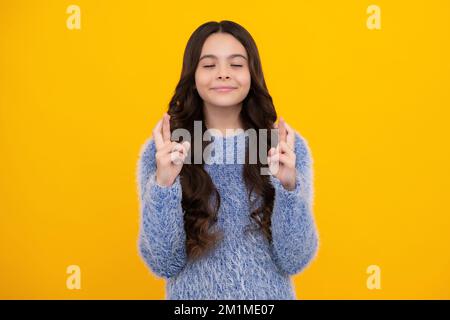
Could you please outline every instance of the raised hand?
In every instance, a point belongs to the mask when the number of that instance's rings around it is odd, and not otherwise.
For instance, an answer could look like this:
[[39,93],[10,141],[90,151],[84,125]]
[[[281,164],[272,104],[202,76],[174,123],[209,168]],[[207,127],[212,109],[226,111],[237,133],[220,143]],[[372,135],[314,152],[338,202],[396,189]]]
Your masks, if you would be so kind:
[[295,134],[293,129],[286,123],[281,116],[278,124],[275,124],[275,128],[279,128],[279,142],[276,148],[271,148],[268,153],[268,159],[269,169],[273,176],[279,179],[284,188],[291,191],[295,188],[297,171],[295,166],[296,162],[295,145]]
[[163,119],[160,119],[153,130],[153,137],[155,142],[156,150],[155,158],[156,160],[156,182],[161,186],[168,187],[172,185],[182,169],[184,162],[190,148],[190,144],[187,140],[180,143],[170,140],[171,133],[170,126],[170,115],[164,113]]

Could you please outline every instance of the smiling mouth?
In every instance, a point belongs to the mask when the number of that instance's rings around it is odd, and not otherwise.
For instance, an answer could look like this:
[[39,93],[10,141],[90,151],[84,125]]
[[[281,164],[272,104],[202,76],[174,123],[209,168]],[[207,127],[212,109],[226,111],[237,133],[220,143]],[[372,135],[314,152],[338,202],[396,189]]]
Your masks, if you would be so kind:
[[229,92],[234,90],[237,88],[212,88],[212,90],[219,92]]

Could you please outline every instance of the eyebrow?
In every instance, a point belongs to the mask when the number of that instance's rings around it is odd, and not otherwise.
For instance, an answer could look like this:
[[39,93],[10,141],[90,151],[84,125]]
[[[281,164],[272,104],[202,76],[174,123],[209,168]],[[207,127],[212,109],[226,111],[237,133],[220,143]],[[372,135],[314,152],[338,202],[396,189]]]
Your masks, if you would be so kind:
[[[228,56],[228,59],[231,59],[237,57],[241,57],[245,59],[246,61],[247,59],[244,55],[240,54],[232,54]],[[212,54],[205,54],[207,55],[203,55],[199,60],[199,61],[205,58],[210,58],[217,59],[218,57]]]

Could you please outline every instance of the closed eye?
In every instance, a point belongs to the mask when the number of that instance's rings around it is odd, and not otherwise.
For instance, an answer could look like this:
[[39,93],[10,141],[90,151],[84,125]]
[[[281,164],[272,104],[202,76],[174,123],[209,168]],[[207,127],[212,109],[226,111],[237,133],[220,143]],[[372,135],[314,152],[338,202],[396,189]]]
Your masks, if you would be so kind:
[[[214,65],[206,65],[203,67],[208,68],[210,68],[216,66]],[[233,64],[230,66],[237,67],[241,67],[244,65],[237,65]]]

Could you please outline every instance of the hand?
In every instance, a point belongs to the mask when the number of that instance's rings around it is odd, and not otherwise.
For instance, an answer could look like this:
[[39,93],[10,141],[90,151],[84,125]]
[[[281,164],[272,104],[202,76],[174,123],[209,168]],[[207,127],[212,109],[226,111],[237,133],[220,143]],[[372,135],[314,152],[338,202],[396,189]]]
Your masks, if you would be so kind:
[[155,158],[156,160],[156,181],[159,185],[167,187],[171,186],[180,172],[190,148],[190,142],[186,141],[179,143],[170,139],[171,134],[170,125],[170,117],[166,112],[163,117],[157,124],[153,130],[153,137],[155,142],[156,150]]
[[295,145],[295,137],[294,130],[286,123],[281,116],[277,125],[276,123],[274,127],[279,129],[279,142],[276,148],[271,148],[268,153],[268,159],[269,169],[273,176],[279,179],[284,188],[291,191],[295,188],[297,171],[295,166],[296,162]]

